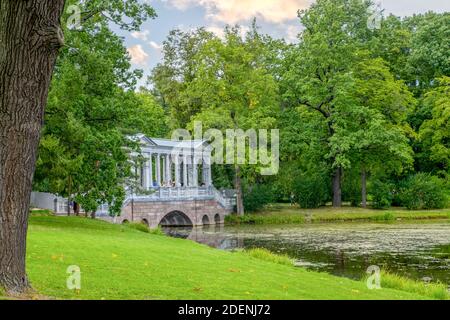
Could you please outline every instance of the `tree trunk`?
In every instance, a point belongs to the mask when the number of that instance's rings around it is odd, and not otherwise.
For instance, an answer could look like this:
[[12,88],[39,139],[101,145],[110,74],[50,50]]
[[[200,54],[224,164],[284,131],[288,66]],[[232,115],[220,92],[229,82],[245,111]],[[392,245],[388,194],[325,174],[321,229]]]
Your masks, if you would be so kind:
[[64,7],[64,0],[0,0],[0,287],[4,288],[8,294],[22,294],[29,288],[25,265],[26,245],[30,197],[41,128],[51,78],[58,51],[64,42],[59,20]]
[[237,211],[237,215],[239,216],[243,216],[244,214],[243,195],[241,179],[241,173],[240,168],[237,164],[235,167],[235,183],[236,197]]
[[342,168],[338,167],[340,168],[336,168],[333,177],[333,207],[341,207],[342,205],[342,195],[341,186],[342,172]]
[[80,212],[80,205],[76,202],[74,202],[74,214],[77,216],[79,216]]
[[363,165],[361,173],[361,190],[362,202],[361,206],[364,208],[368,207],[367,206],[367,189],[366,184],[367,186],[367,177],[365,168]]

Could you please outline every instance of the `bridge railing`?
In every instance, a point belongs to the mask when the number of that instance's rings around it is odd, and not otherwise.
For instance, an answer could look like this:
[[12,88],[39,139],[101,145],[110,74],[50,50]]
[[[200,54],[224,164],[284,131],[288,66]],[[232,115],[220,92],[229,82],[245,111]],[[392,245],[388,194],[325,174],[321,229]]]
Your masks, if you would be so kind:
[[[212,186],[208,187],[161,187],[150,190],[148,194],[143,194],[139,195],[133,194],[129,194],[124,202],[123,207],[127,206],[132,200],[138,202],[143,201],[171,201],[196,199],[201,200],[214,199],[220,203],[225,209],[233,209],[235,203],[235,199],[226,197],[223,193]],[[108,215],[108,205],[106,204],[99,207],[96,215]]]

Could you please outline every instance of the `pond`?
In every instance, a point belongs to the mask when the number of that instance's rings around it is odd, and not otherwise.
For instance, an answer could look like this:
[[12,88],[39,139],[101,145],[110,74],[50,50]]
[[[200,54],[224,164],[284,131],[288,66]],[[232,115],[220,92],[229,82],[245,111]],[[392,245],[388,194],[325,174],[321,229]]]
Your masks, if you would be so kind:
[[273,252],[287,254],[296,259],[296,265],[310,269],[360,280],[370,265],[377,265],[383,270],[388,270],[412,278],[425,281],[440,281],[450,286],[450,222],[443,222],[406,222],[384,223],[334,223],[295,225],[233,226],[216,226],[205,228],[180,229],[174,228],[165,229],[166,233],[172,236],[186,238],[217,248],[225,250],[231,250],[241,248],[265,248]]

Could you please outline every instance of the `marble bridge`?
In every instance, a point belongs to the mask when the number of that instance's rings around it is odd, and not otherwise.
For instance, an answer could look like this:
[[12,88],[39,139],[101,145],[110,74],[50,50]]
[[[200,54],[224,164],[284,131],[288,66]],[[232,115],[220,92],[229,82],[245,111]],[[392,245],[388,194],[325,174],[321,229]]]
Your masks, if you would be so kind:
[[141,145],[141,153],[131,155],[140,161],[133,161],[141,164],[134,167],[138,187],[128,190],[127,198],[123,206],[121,215],[113,219],[109,217],[107,206],[102,206],[97,213],[98,218],[117,223],[142,222],[153,228],[159,226],[197,226],[217,224],[222,224],[226,215],[230,214],[234,210],[235,201],[234,192],[230,190],[219,191],[214,187],[211,170],[211,149],[206,141],[190,140],[177,141],[162,139],[150,138],[143,135],[139,135],[135,137]]

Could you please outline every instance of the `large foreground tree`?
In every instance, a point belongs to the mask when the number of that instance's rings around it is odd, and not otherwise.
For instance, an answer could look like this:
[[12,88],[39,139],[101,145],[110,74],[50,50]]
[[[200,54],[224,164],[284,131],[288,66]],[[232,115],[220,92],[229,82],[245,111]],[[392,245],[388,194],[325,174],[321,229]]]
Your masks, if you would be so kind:
[[29,286],[25,270],[25,259],[26,239],[29,209],[29,202],[40,134],[49,85],[59,48],[63,45],[63,33],[59,23],[64,6],[64,0],[32,0],[28,1],[0,0],[0,7],[0,284],[9,294],[23,293]]

